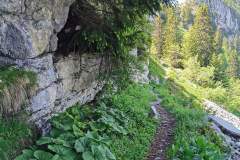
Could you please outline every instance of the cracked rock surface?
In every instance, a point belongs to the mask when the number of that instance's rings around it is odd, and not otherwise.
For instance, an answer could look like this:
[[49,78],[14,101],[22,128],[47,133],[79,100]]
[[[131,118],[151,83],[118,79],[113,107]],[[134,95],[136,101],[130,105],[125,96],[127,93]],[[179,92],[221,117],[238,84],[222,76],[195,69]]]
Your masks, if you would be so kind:
[[47,132],[49,128],[47,121],[53,116],[60,112],[64,111],[69,107],[79,102],[81,105],[94,99],[95,95],[102,89],[103,83],[98,81],[99,70],[103,60],[95,54],[85,54],[81,55],[70,53],[66,56],[57,56],[53,53],[57,50],[58,39],[57,35],[64,27],[68,18],[69,9],[74,0],[0,0],[0,66],[12,65],[29,70],[34,71],[37,75],[37,85],[36,94],[29,99],[29,104],[27,108],[30,114],[30,120],[34,122],[41,129],[43,133]]

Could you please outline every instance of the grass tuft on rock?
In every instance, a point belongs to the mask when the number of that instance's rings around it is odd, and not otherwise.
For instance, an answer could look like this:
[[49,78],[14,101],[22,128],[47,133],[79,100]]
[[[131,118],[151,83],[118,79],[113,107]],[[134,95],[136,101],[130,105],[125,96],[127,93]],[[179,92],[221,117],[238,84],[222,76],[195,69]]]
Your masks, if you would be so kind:
[[36,83],[36,77],[35,73],[12,67],[4,67],[0,69],[0,160],[9,160],[14,158],[23,149],[31,144],[34,140],[32,132],[32,127],[27,122],[27,116],[22,107],[24,106],[29,94]]
[[36,84],[36,77],[35,73],[12,67],[4,67],[0,68],[0,91],[6,87],[10,86],[17,83],[19,79],[28,79],[29,83],[30,86],[34,86],[32,85]]

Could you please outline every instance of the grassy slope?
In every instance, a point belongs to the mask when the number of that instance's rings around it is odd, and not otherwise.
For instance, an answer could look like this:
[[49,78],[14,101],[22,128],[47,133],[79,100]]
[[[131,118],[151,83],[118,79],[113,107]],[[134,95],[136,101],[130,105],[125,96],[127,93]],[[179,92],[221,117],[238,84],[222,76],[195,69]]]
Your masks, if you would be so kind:
[[197,99],[202,102],[206,99],[210,100],[218,104],[223,106],[227,110],[238,116],[240,116],[240,111],[239,107],[240,103],[240,94],[239,90],[240,86],[239,83],[240,81],[235,79],[236,80],[230,79],[229,82],[229,86],[227,87],[223,87],[222,85],[218,85],[213,87],[203,87],[192,82],[185,77],[184,78],[184,74],[182,70],[178,70],[178,71],[174,69],[168,68],[166,73],[170,79],[172,79],[177,85],[182,87],[182,89],[186,91]]
[[113,137],[113,143],[111,147],[119,160],[144,160],[149,148],[151,141],[156,130],[157,123],[153,119],[149,117],[150,109],[149,104],[156,98],[150,91],[149,85],[145,87],[141,86],[134,85],[130,86],[119,94],[112,97],[112,104],[126,113],[132,113],[128,116],[130,117],[130,121],[128,130],[132,133],[128,136],[117,138]]
[[[24,122],[26,121],[22,118],[17,118],[9,117],[9,119],[0,119],[0,158],[1,160],[5,160],[12,159],[12,157],[16,156],[20,152],[22,148],[26,147],[32,141],[30,137],[32,137],[32,133],[29,125]],[[0,95],[2,89],[11,85],[15,85],[18,83],[18,79],[23,78],[28,78],[29,80],[29,84],[30,86],[34,85],[36,81],[35,74],[31,72],[27,72],[19,69],[13,68],[9,67],[11,68],[0,68]]]
[[160,64],[152,59],[150,65],[150,70],[152,74],[157,76],[162,80],[160,85],[153,84],[154,90],[163,100],[162,105],[165,107],[176,117],[177,125],[174,145],[169,149],[169,159],[176,159],[185,160],[200,159],[213,160],[217,159],[219,160],[224,159],[224,152],[226,152],[226,148],[222,144],[221,139],[210,129],[206,118],[206,114],[202,111],[200,102],[195,96],[191,94],[182,87],[170,80],[165,80],[164,77],[165,76]]

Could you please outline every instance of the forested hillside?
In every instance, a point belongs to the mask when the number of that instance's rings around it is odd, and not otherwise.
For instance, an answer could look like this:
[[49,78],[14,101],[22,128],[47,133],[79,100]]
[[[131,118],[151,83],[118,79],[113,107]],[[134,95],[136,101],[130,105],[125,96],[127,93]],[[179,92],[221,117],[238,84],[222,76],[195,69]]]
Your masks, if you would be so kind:
[[232,8],[236,10],[236,12],[240,13],[240,1],[238,0],[224,0],[225,3]]
[[235,114],[239,114],[238,108],[239,104],[239,76],[240,72],[239,63],[239,37],[232,42],[225,33],[221,30],[220,26],[215,26],[212,19],[208,6],[204,4],[199,5],[194,2],[187,2],[174,9],[168,8],[157,17],[155,19],[154,44],[151,51],[165,64],[169,66],[169,71],[173,79],[175,79],[193,94],[200,98],[210,99],[225,105]]

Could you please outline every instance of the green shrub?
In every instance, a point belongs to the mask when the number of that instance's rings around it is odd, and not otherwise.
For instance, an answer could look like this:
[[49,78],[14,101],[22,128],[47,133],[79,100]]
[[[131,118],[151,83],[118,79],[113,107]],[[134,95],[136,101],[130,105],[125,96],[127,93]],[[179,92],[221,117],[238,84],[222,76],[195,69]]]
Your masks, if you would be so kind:
[[200,85],[198,86],[206,87],[213,86],[214,82],[213,80],[214,78],[214,67],[201,67],[196,57],[192,57],[194,58],[190,58],[186,63],[187,63],[185,67],[185,68],[182,73],[182,77],[184,77],[189,80],[196,84]]
[[[129,132],[124,128],[127,124],[127,119],[122,112],[113,108],[107,108],[105,104],[101,103],[99,108],[91,108],[88,106],[83,107],[75,106],[59,116],[55,117],[51,120],[52,126],[53,128],[49,135],[45,137],[41,137],[37,142],[37,146],[32,149],[27,150],[23,151],[23,154],[17,157],[16,160],[25,160],[26,157],[33,158],[40,160],[54,159],[69,160],[75,160],[79,159],[88,160],[94,159],[101,160],[112,160],[116,159],[112,152],[110,151],[109,146],[111,142],[108,135],[114,134],[118,135],[119,134],[125,135]],[[40,149],[45,146],[46,149]]]

